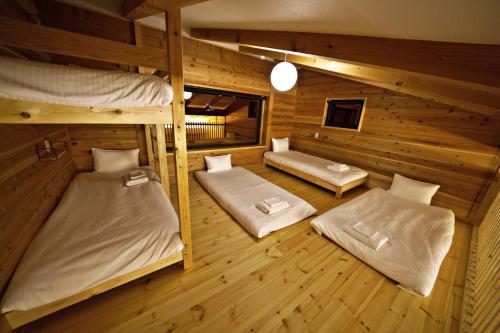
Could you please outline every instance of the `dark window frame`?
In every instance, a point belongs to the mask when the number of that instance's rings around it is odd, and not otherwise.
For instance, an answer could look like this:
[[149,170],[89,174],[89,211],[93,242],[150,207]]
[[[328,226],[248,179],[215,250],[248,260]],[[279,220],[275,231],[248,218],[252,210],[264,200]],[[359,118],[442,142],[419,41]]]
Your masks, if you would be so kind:
[[[355,131],[359,132],[361,130],[364,116],[366,111],[367,97],[350,97],[348,98],[327,98],[325,103],[324,112],[322,120],[322,127],[328,129],[337,129],[351,131]],[[334,115],[334,107],[339,105],[346,104],[360,103],[362,101],[362,106],[361,110],[357,115],[357,128],[346,126],[339,126],[333,123],[333,121],[329,121]]]
[[[188,151],[211,149],[218,149],[231,148],[245,146],[257,146],[261,145],[261,136],[263,128],[262,120],[267,106],[268,97],[266,96],[249,94],[236,92],[225,90],[186,85],[185,85],[183,90],[195,93],[201,93],[225,96],[231,96],[244,98],[253,101],[257,101],[256,120],[256,128],[255,143],[238,143],[216,144],[197,145],[195,146],[187,147]],[[186,115],[190,115],[187,112]]]

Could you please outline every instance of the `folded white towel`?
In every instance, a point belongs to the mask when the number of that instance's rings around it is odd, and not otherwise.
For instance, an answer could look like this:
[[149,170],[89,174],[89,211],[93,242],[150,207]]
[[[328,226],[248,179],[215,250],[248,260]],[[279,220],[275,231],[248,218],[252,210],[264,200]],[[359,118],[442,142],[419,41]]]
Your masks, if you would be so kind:
[[357,222],[352,226],[352,230],[353,229],[366,237],[372,239],[377,234],[377,230],[376,230],[368,225],[365,224],[361,222]]
[[127,180],[125,184],[130,187],[133,186],[135,186],[149,181],[149,178],[145,177],[142,178],[132,179]]
[[388,241],[388,237],[377,232],[371,239],[367,237],[355,230],[351,227],[347,227],[342,230],[354,238],[371,248],[377,251],[378,250]]
[[256,208],[269,215],[271,215],[281,211],[289,207],[290,207],[288,203],[289,202],[283,201],[279,204],[273,207],[269,207],[267,204],[262,201],[256,205]]
[[146,176],[145,172],[142,170],[135,170],[129,173],[129,179],[134,180],[134,179],[145,178]]
[[338,172],[343,172],[349,170],[349,166],[345,164],[340,164],[336,163],[338,164],[329,165],[326,167],[330,170]]
[[278,198],[274,198],[276,197],[264,200],[263,199],[263,203],[264,203],[268,206],[272,208],[273,207],[275,207],[281,204],[283,201]]

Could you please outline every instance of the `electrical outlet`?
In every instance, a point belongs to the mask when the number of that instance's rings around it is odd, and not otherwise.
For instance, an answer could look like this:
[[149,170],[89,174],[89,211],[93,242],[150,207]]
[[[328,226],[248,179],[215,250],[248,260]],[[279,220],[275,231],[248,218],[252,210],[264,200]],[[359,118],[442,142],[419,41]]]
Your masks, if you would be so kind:
[[317,139],[319,138],[319,133],[317,132],[314,133],[314,138]]

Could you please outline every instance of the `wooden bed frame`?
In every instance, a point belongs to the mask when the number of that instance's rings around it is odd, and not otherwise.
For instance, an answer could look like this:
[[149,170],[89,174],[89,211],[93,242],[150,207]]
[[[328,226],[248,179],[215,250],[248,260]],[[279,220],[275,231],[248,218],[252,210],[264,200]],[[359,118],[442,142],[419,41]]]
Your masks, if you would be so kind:
[[342,186],[337,186],[304,172],[294,168],[288,167],[266,158],[264,158],[264,164],[278,169],[293,175],[327,189],[335,192],[335,198],[340,199],[343,193],[351,189],[366,183],[367,177],[362,178],[348,183]]
[[167,51],[160,48],[142,46],[139,23],[135,23],[136,45],[113,41],[12,19],[0,16],[0,44],[12,47],[108,62],[138,66],[140,72],[144,74],[144,68],[154,68],[168,70],[170,83],[174,93],[172,105],[167,107],[114,108],[86,107],[30,102],[0,98],[0,123],[11,124],[145,124],[146,140],[149,164],[159,173],[163,187],[169,196],[169,182],[165,133],[165,126],[171,113],[173,121],[174,153],[179,210],[180,231],[184,249],[155,263],[110,280],[72,296],[26,311],[12,311],[2,315],[11,328],[16,328],[101,293],[181,261],[185,270],[193,266],[190,218],[187,155],[185,131],[184,84],[182,53],[181,7],[176,1],[177,5],[172,8],[164,8],[166,19]]

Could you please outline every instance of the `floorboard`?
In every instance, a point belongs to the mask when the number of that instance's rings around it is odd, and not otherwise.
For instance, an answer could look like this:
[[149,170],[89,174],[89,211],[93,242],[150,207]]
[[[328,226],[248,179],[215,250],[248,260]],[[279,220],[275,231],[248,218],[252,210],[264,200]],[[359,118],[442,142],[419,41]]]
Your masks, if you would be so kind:
[[[282,332],[456,332],[458,328],[471,230],[469,225],[457,222],[453,244],[441,268],[438,280],[431,295],[425,298],[404,292],[392,281],[360,261],[327,239],[316,234],[311,227],[308,219],[258,240],[249,234],[214,202],[214,201],[191,176],[190,181],[194,268],[185,272],[180,265],[170,267],[100,295],[21,328],[21,332]],[[341,200],[334,199],[334,194],[268,167],[256,165],[249,169],[308,201],[322,213],[365,192],[365,188],[358,188],[346,193]]]

